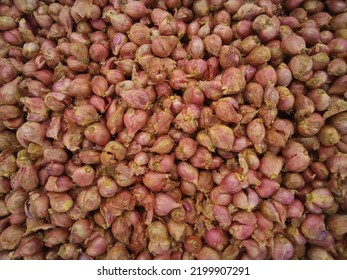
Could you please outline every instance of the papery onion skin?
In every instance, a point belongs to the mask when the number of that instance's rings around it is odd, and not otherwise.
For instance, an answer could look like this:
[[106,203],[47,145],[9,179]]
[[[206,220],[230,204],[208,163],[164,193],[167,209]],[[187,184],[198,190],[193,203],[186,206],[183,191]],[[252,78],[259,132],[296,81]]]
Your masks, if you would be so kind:
[[147,232],[149,237],[149,241],[148,248],[151,253],[155,255],[159,255],[163,254],[169,250],[170,248],[170,243],[168,233],[166,227],[162,222],[158,221],[151,223],[147,229]]

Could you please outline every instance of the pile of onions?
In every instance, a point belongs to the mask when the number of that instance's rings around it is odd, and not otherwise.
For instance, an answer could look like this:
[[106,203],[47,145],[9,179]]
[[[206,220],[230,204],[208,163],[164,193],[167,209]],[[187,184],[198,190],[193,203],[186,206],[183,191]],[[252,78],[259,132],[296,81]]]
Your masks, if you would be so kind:
[[196,0],[58,0],[3,0],[0,7],[0,259],[190,259],[347,259],[347,9],[345,0]]

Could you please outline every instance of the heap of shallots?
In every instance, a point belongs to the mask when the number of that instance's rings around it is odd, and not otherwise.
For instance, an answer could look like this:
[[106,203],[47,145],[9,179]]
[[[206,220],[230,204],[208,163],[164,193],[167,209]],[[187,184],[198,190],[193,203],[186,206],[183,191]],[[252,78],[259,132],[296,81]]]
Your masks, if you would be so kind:
[[345,0],[122,0],[2,0],[0,7],[0,259],[128,259],[141,260],[156,259],[197,260],[214,259],[347,259],[347,5]]

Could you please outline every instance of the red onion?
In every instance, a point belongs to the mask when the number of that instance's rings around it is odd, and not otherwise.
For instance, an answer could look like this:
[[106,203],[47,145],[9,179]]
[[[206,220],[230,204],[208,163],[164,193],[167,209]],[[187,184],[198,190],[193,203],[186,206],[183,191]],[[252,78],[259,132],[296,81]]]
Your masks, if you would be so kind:
[[274,200],[270,199],[267,199],[261,204],[260,209],[261,213],[263,214],[265,218],[269,219],[270,221],[277,222],[283,225],[284,225],[287,217],[287,212],[284,206],[278,202]]
[[342,153],[338,153],[338,154],[333,155],[327,159],[327,166],[330,172],[333,173],[340,173],[340,175],[344,178],[346,175],[345,160],[346,162],[346,154]]
[[179,160],[183,160],[183,161],[188,159],[195,154],[197,147],[197,143],[191,139],[189,138],[185,138],[180,141],[175,149],[175,155]]
[[101,236],[97,237],[90,242],[89,243],[87,248],[86,251],[87,254],[93,257],[102,255],[105,251],[106,252],[108,245],[107,239],[104,237]]
[[271,179],[276,179],[282,169],[284,161],[284,159],[276,156],[271,153],[266,153],[260,162],[260,171],[266,176]]
[[287,214],[289,218],[297,218],[301,217],[304,211],[304,206],[300,200],[295,199],[289,204],[287,210]]
[[273,246],[271,249],[273,258],[279,260],[291,259],[294,254],[294,247],[292,243],[286,238],[282,235],[278,235],[274,238],[273,242]]
[[98,209],[101,203],[101,197],[99,194],[97,187],[93,187],[89,189],[81,191],[78,195],[76,199],[76,202],[80,209],[85,212],[92,211]]
[[314,190],[310,193],[306,195],[306,207],[311,210],[312,213],[315,213],[320,214],[320,209],[325,209],[329,208],[333,206],[334,199],[332,194],[331,193],[328,189],[325,189],[321,188],[323,189],[316,189]]
[[37,252],[43,247],[42,236],[39,234],[33,234],[22,238],[17,249],[15,251],[13,255],[13,257],[17,258],[20,257],[30,256]]
[[228,242],[227,238],[226,238],[225,234],[221,228],[217,227],[215,227],[205,232],[204,238],[207,244],[211,247],[219,251],[220,251],[225,247]]
[[131,235],[131,228],[128,224],[123,214],[120,216],[116,217],[115,221],[112,224],[111,230],[114,237],[119,241],[126,243],[128,243]]
[[160,57],[168,57],[171,53],[175,47],[177,43],[177,37],[176,37],[172,35],[170,36],[160,36],[152,40],[152,50],[154,54]]
[[193,166],[186,162],[180,162],[177,166],[177,171],[180,177],[184,180],[195,184],[196,186],[198,183],[198,170]]
[[21,227],[17,225],[13,225],[8,227],[1,233],[0,238],[0,243],[1,247],[5,250],[14,250],[19,244],[24,233],[24,228]]
[[50,202],[50,204],[53,210],[59,213],[63,213],[69,210],[70,210],[73,205],[73,201],[71,197],[67,194],[63,193],[59,193],[49,192],[47,194],[49,198]]
[[300,144],[296,142],[289,142],[283,150],[282,153],[286,159],[284,167],[286,170],[296,172],[300,172],[306,169],[311,162],[311,160],[306,149]]
[[258,70],[255,75],[254,80],[256,82],[260,84],[264,88],[270,83],[274,85],[277,83],[277,77],[276,72],[272,66],[268,65],[266,65]]
[[228,127],[224,125],[220,125],[216,124],[208,129],[208,135],[210,136],[211,140],[215,147],[228,151],[232,150],[232,146],[234,141],[234,135],[232,130]]
[[206,51],[214,56],[218,56],[219,53],[222,46],[222,40],[219,35],[213,34],[205,37],[203,40]]
[[73,183],[69,177],[65,176],[61,176],[57,177],[53,176],[50,176],[47,181],[46,186],[45,184],[45,189],[48,191],[61,192],[65,192],[71,189],[74,184]]
[[271,53],[269,48],[264,46],[258,46],[254,48],[246,58],[246,61],[251,64],[257,66],[259,66],[265,63],[270,60],[271,56]]
[[321,116],[320,114],[314,113],[311,115],[299,122],[298,131],[301,135],[307,137],[315,135],[318,133],[324,124],[324,120]]
[[[246,83],[245,79],[240,70],[234,67],[230,67],[223,72],[222,77],[222,86],[223,94],[226,95],[232,94],[236,94],[243,91],[245,89]],[[232,80],[231,77],[235,77]]]
[[294,193],[291,191],[284,188],[279,188],[272,196],[273,199],[285,205],[287,205],[291,204],[294,200]]
[[66,241],[69,234],[68,230],[63,228],[55,228],[57,229],[52,229],[48,231],[45,232],[44,237],[44,242],[45,246],[50,247],[58,246]]
[[251,212],[250,212],[241,211],[234,214],[233,219],[234,222],[229,229],[229,233],[233,235],[236,239],[240,240],[244,240],[251,236],[255,228],[256,224],[256,219],[255,215]]
[[290,61],[288,65],[293,74],[294,78],[298,79],[300,81],[304,81],[304,82],[308,80],[312,77],[312,70],[313,64],[312,60],[309,56],[301,54],[294,56]]
[[253,28],[258,34],[261,39],[267,42],[276,38],[279,32],[280,24],[280,22],[277,16],[269,17],[266,15],[258,15],[253,22]]
[[308,214],[305,219],[301,225],[301,228],[302,232],[307,239],[311,240],[323,240],[326,236],[327,232],[326,230],[326,226],[324,222],[323,217],[322,215],[312,214]]
[[192,235],[187,237],[186,237],[184,241],[184,247],[187,252],[192,253],[198,253],[202,248],[202,243],[200,238],[196,236]]
[[124,260],[129,259],[129,255],[124,245],[118,243],[118,244],[115,245],[108,251],[106,259],[111,260]]
[[81,243],[92,235],[93,231],[91,228],[91,224],[89,220],[85,219],[80,219],[76,221],[71,228],[70,241],[72,243]]
[[219,255],[218,251],[215,250],[211,248],[206,246],[207,247],[203,247],[196,255],[197,260],[218,260],[220,259],[220,255]]
[[249,257],[256,260],[259,259],[264,259],[267,254],[267,250],[266,247],[263,246],[253,239],[247,239],[242,241],[242,244],[245,248]]
[[78,254],[77,247],[75,244],[69,243],[65,243],[61,245],[57,254],[59,255],[59,257],[66,260],[71,259],[76,259]]
[[339,142],[340,138],[341,137],[339,133],[336,129],[335,127],[328,125],[324,125],[320,130],[318,134],[318,137],[321,143],[326,146],[331,146],[336,144]]
[[339,239],[345,234],[345,226],[344,226],[346,222],[346,215],[342,215],[336,214],[331,216],[330,216],[327,221],[327,225],[330,230],[331,230],[334,237],[334,238]]
[[213,188],[213,190],[211,190],[210,195],[211,200],[214,204],[222,206],[226,206],[230,204],[232,202],[232,198],[231,194],[227,192],[227,189],[226,191],[224,186],[220,187]]
[[146,7],[142,2],[131,2],[133,3],[128,3],[125,7],[125,11],[130,17],[134,19],[138,19],[146,15],[149,11]]
[[181,205],[176,202],[175,202],[171,196],[161,193],[160,193],[156,195],[156,197],[154,205],[154,212],[159,216],[164,216],[168,214],[171,210],[176,208],[180,206]]
[[231,218],[229,212],[227,208],[219,205],[213,205],[212,208],[213,214],[215,218],[218,222],[221,227],[223,228],[227,227],[231,225]]
[[235,67],[239,66],[241,61],[241,57],[240,53],[237,48],[236,48],[232,46],[222,46],[220,49],[219,58],[219,62],[222,68],[225,69],[229,68],[230,67]]
[[170,235],[172,236],[174,240],[179,242],[182,241],[183,241],[185,234],[185,229],[186,231],[185,224],[183,223],[178,223],[176,222],[172,219],[170,219],[167,224],[168,230]]
[[236,34],[241,38],[244,38],[253,34],[254,32],[254,31],[252,27],[252,21],[250,20],[242,20],[238,22],[235,27]]
[[[317,43],[311,52],[314,55],[312,56],[314,63],[314,70],[324,69],[326,66],[330,61],[330,59],[328,55],[330,51],[328,46],[318,43]],[[329,40],[329,42],[331,41],[329,38],[329,34],[327,34],[327,38],[323,38],[325,36],[322,36],[322,41],[323,40]]]
[[305,40],[301,37],[295,34],[293,34],[283,38],[281,45],[285,53],[289,55],[294,56],[302,53],[306,47],[306,45]]
[[258,15],[262,13],[263,10],[264,9],[252,3],[247,3],[242,5],[241,5],[238,9],[236,14],[232,18],[238,21],[243,20],[251,20]]

